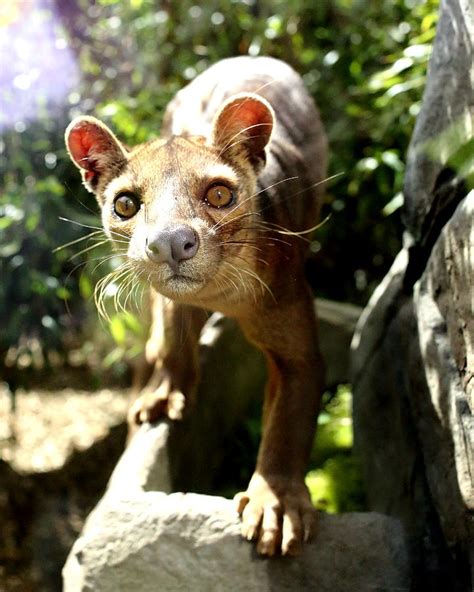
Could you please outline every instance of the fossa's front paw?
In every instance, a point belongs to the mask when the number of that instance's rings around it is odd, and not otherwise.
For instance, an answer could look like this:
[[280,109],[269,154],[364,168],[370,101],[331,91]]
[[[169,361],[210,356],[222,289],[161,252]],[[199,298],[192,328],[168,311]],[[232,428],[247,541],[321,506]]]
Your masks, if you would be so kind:
[[312,505],[308,490],[303,482],[277,477],[264,477],[256,472],[250,481],[247,491],[237,494],[234,499],[237,503],[237,510],[241,516],[242,522],[242,536],[248,540],[257,541],[257,552],[262,555],[271,556],[278,554],[287,555],[296,555],[301,552],[303,543],[309,540],[314,533],[316,525],[317,510]]
[[129,412],[129,419],[131,423],[140,424],[147,422],[154,422],[161,418],[166,417],[172,420],[182,420],[185,404],[185,396],[181,391],[173,386],[171,379],[167,377],[163,379],[159,386],[152,390],[145,390],[136,400],[132,405]]

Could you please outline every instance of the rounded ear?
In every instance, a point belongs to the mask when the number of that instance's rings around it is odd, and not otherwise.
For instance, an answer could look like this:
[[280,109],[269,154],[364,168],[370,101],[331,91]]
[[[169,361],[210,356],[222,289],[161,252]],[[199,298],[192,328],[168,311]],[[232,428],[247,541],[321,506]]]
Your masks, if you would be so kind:
[[90,191],[95,192],[101,175],[109,170],[116,170],[124,164],[127,158],[125,148],[105,124],[93,117],[83,116],[75,119],[71,122],[66,130],[65,137],[66,145],[70,156],[75,165],[82,171],[84,183]]
[[260,163],[265,161],[264,149],[270,139],[275,119],[273,109],[265,99],[258,95],[250,93],[242,93],[232,97],[224,103],[214,119],[212,134],[212,142],[220,148],[223,154],[227,151],[235,153],[244,149],[253,163]]

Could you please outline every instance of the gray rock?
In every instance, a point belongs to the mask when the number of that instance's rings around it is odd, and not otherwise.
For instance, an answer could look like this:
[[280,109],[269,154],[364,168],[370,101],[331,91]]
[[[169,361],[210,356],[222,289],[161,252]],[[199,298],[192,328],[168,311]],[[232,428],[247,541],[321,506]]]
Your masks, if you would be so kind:
[[[71,388],[58,393],[20,392],[17,396],[18,416],[14,426],[20,443],[9,445],[11,463],[0,463],[0,523],[2,527],[0,553],[25,566],[15,577],[25,576],[24,588],[37,588],[45,592],[59,589],[61,584],[60,572],[72,544],[79,533],[86,516],[102,495],[108,478],[124,447],[126,432],[125,419],[129,393],[106,390],[94,393],[81,393]],[[170,433],[170,424],[162,423],[157,431],[141,430],[139,438],[134,439],[121,459],[108,491],[165,491],[179,490],[210,491],[216,474],[221,474],[224,452],[235,429],[248,414],[249,405],[262,396],[265,377],[264,363],[259,354],[244,338],[231,320],[214,315],[207,324],[201,340],[202,373],[203,379],[197,404],[189,418]],[[348,379],[347,359],[350,339],[360,308],[321,300],[319,307],[321,316],[322,342],[327,351],[329,375],[342,382]],[[0,390],[0,423],[8,424],[10,402],[7,393]],[[8,452],[5,438],[1,443],[5,458]],[[53,431],[57,436],[47,439]]]
[[[69,591],[198,590],[314,590],[392,589],[409,590],[409,570],[405,541],[398,521],[376,514],[350,514],[339,517],[322,516],[317,542],[307,546],[302,558],[266,561],[256,557],[255,546],[241,539],[239,520],[232,502],[221,498],[194,494],[166,494],[175,490],[196,491],[208,489],[221,461],[225,439],[246,414],[248,406],[263,393],[265,370],[262,357],[242,336],[232,320],[214,314],[205,326],[201,338],[201,364],[202,378],[197,399],[192,410],[183,422],[162,422],[154,426],[144,425],[135,434],[113,472],[105,495],[87,519],[81,537],[76,541],[64,569],[64,591]],[[318,311],[321,319],[322,345],[333,380],[347,379],[348,349],[353,330],[360,311],[357,307],[319,300]]]
[[352,363],[355,443],[365,477],[369,507],[400,518],[411,540],[414,571],[414,589],[470,591],[474,578],[474,279],[473,193],[466,195],[463,177],[467,178],[471,171],[453,165],[451,158],[454,152],[472,140],[474,95],[472,87],[474,25],[473,4],[468,0],[443,0],[437,34],[423,104],[410,147],[405,185],[405,247],[361,315],[352,344]]
[[444,229],[433,249],[426,269],[419,283],[415,298],[429,296],[434,302],[446,323],[447,336],[449,347],[453,354],[455,366],[460,374],[461,387],[465,389],[470,405],[474,406],[474,278],[473,270],[474,264],[474,192],[472,191],[461,203]]
[[375,513],[321,516],[316,541],[307,545],[301,557],[266,560],[257,557],[254,545],[241,539],[239,520],[233,502],[219,497],[191,494],[144,491],[152,484],[170,487],[164,471],[157,480],[156,469],[149,461],[152,456],[166,463],[166,452],[169,427],[165,422],[154,426],[145,425],[140,428],[114,471],[104,498],[89,517],[81,536],[74,545],[63,571],[64,592],[133,592],[193,590],[200,591],[229,589],[233,591],[334,590],[340,592],[358,590],[409,590],[410,579],[408,555],[402,530],[398,521]]
[[472,366],[467,363],[472,351],[472,308],[474,268],[473,202],[472,192],[459,206],[453,218],[444,228],[434,248],[425,271],[415,288],[413,297],[403,291],[404,254],[400,256],[363,313],[353,341],[355,447],[362,464],[370,509],[400,517],[413,543],[413,560],[419,585],[442,591],[451,586],[453,590],[469,590],[469,571],[474,564],[473,479],[472,461],[473,447]]
[[474,348],[474,191],[459,206],[450,222],[446,225],[434,248],[424,274],[415,287],[414,306],[417,320],[420,349],[425,377],[430,394],[428,401],[415,390],[412,400],[412,407],[423,449],[428,480],[432,496],[442,520],[442,527],[448,542],[452,545],[460,540],[468,541],[470,523],[474,517],[468,514],[474,511],[474,402],[473,398]]
[[332,387],[349,382],[350,350],[351,340],[358,320],[362,311],[360,307],[350,304],[320,299],[316,299],[316,309],[319,320],[320,346],[326,364],[326,386]]
[[399,300],[403,290],[403,282],[408,262],[408,253],[407,249],[402,249],[397,256],[386,276],[375,290],[367,305],[360,316],[355,328],[352,341],[350,346],[353,353],[350,364],[351,382],[357,382],[365,370],[372,357],[376,352],[384,338],[385,329],[389,324],[391,320],[397,313],[400,306]]
[[166,494],[149,492],[124,500],[116,499],[105,505],[85,533],[74,545],[64,570],[64,592],[162,592],[187,591],[200,592],[229,590],[233,592],[307,590],[340,592],[410,590],[407,554],[400,525],[396,520],[372,513],[321,517],[317,540],[307,546],[302,557],[262,560],[256,556],[254,546],[240,538],[238,519],[231,501],[220,498],[194,494]]
[[[407,229],[416,242],[420,241],[428,216],[435,218],[439,209],[446,206],[446,202],[457,197],[453,194],[443,197],[444,204],[436,203],[438,189],[446,180],[446,167],[450,167],[452,154],[472,139],[474,95],[472,74],[474,61],[473,47],[474,29],[474,13],[472,0],[442,0],[440,18],[429,69],[429,74],[423,98],[423,107],[418,117],[408,154],[404,193],[404,221]],[[465,171],[456,171],[462,175]]]

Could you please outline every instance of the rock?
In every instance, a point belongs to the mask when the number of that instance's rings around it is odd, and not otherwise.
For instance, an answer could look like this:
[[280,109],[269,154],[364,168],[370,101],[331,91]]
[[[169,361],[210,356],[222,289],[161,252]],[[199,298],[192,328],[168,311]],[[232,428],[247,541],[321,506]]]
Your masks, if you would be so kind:
[[[411,543],[411,559],[414,570],[414,590],[425,589],[435,592],[444,592],[451,589],[468,592],[466,571],[468,547],[464,530],[458,537],[458,544],[450,550],[441,528],[442,517],[437,513],[427,479],[424,451],[420,444],[417,421],[412,412],[413,398],[424,399],[429,406],[430,394],[424,375],[413,301],[400,293],[398,302],[389,315],[383,307],[388,303],[383,299],[379,300],[380,309],[374,304],[373,314],[388,321],[369,337],[376,346],[369,352],[361,345],[360,358],[358,349],[353,350],[355,366],[362,369],[353,383],[353,411],[355,450],[362,469],[369,509],[397,517],[401,520]],[[427,422],[427,431],[438,429],[429,417],[418,417]],[[463,569],[457,567],[458,557],[463,557],[459,561]],[[452,459],[446,470],[451,473]]]
[[352,364],[355,444],[365,477],[369,507],[400,518],[411,540],[415,590],[469,592],[474,581],[474,409],[473,393],[474,349],[474,271],[473,192],[468,194],[466,187],[470,171],[461,162],[453,169],[452,153],[472,141],[473,104],[472,79],[474,20],[473,5],[466,0],[444,0],[441,4],[441,14],[423,104],[410,147],[405,185],[405,244],[388,275],[377,289],[360,318],[352,344]]
[[350,352],[350,346],[355,327],[362,311],[360,307],[347,303],[338,302],[321,299],[316,299],[316,309],[319,321],[320,345],[326,367],[326,387],[334,387],[349,381]]
[[414,301],[428,295],[445,321],[449,348],[453,353],[455,365],[460,375],[461,386],[465,391],[471,407],[474,406],[474,287],[474,191],[471,191],[458,207],[453,216],[442,232],[432,251],[426,270],[422,277]]
[[264,560],[257,557],[253,545],[240,538],[238,521],[232,502],[222,498],[193,494],[166,494],[149,492],[126,500],[117,499],[103,507],[93,524],[75,544],[64,569],[64,592],[143,592],[192,590],[196,592],[227,589],[237,592],[336,590],[340,592],[359,590],[409,590],[409,575],[407,554],[400,525],[396,520],[372,513],[321,517],[317,541],[307,545],[302,557]]
[[[105,389],[96,393],[82,392],[70,388],[59,391],[18,391],[16,397],[17,414],[13,419],[10,413],[10,400],[7,390],[0,390],[0,422],[9,427],[0,436],[0,515],[4,536],[0,544],[0,551],[7,559],[7,568],[21,564],[21,590],[39,586],[45,592],[60,588],[60,570],[71,546],[81,529],[86,516],[100,499],[110,474],[124,447],[126,430],[125,419],[129,398],[127,392]],[[123,490],[133,482],[137,490],[156,491],[191,490],[199,492],[212,491],[217,473],[221,476],[225,453],[237,427],[248,416],[249,406],[262,397],[265,378],[263,358],[243,337],[233,321],[215,314],[208,322],[201,338],[202,382],[196,407],[188,418],[172,430],[167,423],[160,424],[161,439],[155,440],[148,432],[133,440],[120,462],[121,469],[112,478],[122,480],[108,489]],[[347,380],[347,362],[349,343],[360,309],[349,305],[320,301],[322,344],[326,348],[330,375],[339,381]],[[136,446],[141,462],[136,462]]]
[[350,347],[353,353],[351,360],[351,382],[357,382],[366,369],[371,359],[376,353],[384,336],[385,329],[396,314],[400,306],[399,298],[403,290],[403,282],[408,262],[408,253],[406,249],[402,249],[396,258],[386,276],[375,290],[369,302],[360,316],[355,329]]
[[[114,471],[105,496],[88,519],[81,537],[76,541],[63,570],[64,592],[133,592],[193,590],[200,591],[229,589],[233,591],[336,590],[340,592],[358,590],[409,590],[410,580],[408,555],[402,530],[397,520],[373,513],[332,516],[322,515],[316,541],[307,545],[301,557],[264,560],[257,557],[254,545],[243,540],[240,535],[240,526],[233,502],[219,497],[191,494],[145,491],[152,483],[159,484],[149,459],[155,454],[158,460],[164,460],[169,425],[163,422],[155,426],[144,425],[140,428]],[[168,489],[169,483],[165,475],[161,486]]]
[[[328,588],[351,590],[359,583],[381,589],[396,587],[407,588],[409,580],[408,560],[402,531],[398,522],[375,514],[322,517],[318,542],[308,546],[302,558],[296,560],[276,559],[273,567],[267,562],[256,557],[254,546],[241,540],[239,521],[232,502],[222,498],[193,494],[164,494],[176,490],[206,491],[212,488],[213,479],[222,463],[224,443],[246,414],[250,405],[262,395],[265,378],[265,369],[262,357],[243,337],[232,320],[214,314],[204,328],[201,337],[201,382],[196,402],[183,422],[162,422],[154,426],[144,425],[137,431],[114,470],[105,495],[89,517],[82,534],[74,546],[64,570],[64,590],[179,590],[220,590],[231,582],[232,590],[274,590]],[[322,339],[333,380],[347,376],[348,349],[354,326],[360,312],[357,307],[321,301],[317,305],[321,319]]]
[[458,207],[453,217],[443,230],[434,248],[423,276],[415,287],[414,300],[422,362],[430,397],[420,397],[416,390],[412,399],[412,408],[422,445],[430,491],[439,514],[442,518],[441,525],[448,544],[454,545],[460,541],[469,542],[469,531],[474,525],[474,353],[474,192],[471,192]]
[[[452,165],[452,157],[459,148],[472,140],[473,118],[473,105],[472,72],[474,56],[473,44],[474,32],[474,14],[471,0],[442,0],[440,16],[429,69],[429,74],[423,98],[423,107],[417,118],[415,129],[409,148],[404,188],[404,220],[406,228],[415,241],[420,241],[430,218],[434,221],[442,208],[449,206],[449,201],[459,202],[455,192],[449,196],[444,195],[440,201],[438,189],[452,176],[447,169]],[[458,203],[453,203],[453,210]]]
[[453,218],[444,228],[434,248],[426,269],[415,288],[413,297],[403,292],[404,255],[400,255],[391,271],[372,298],[362,316],[353,341],[355,447],[362,464],[370,509],[400,517],[413,543],[413,555],[418,581],[434,590],[469,590],[474,547],[472,445],[473,432],[472,377],[473,366],[468,364],[472,354],[473,334],[469,300],[474,292],[472,288],[474,273],[472,252],[474,247],[472,227],[474,196],[472,192],[458,207]]

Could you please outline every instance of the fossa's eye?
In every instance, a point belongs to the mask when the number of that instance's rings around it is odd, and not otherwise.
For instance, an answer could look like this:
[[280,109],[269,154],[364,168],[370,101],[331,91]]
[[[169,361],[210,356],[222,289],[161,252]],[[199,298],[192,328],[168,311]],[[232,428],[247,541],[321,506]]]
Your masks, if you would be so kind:
[[114,213],[122,219],[128,219],[132,217],[137,213],[140,208],[140,203],[137,197],[130,193],[119,193],[116,197],[114,201]]
[[217,183],[210,186],[206,192],[205,199],[206,203],[215,208],[221,208],[229,206],[233,204],[235,200],[234,192],[227,186],[222,184]]

